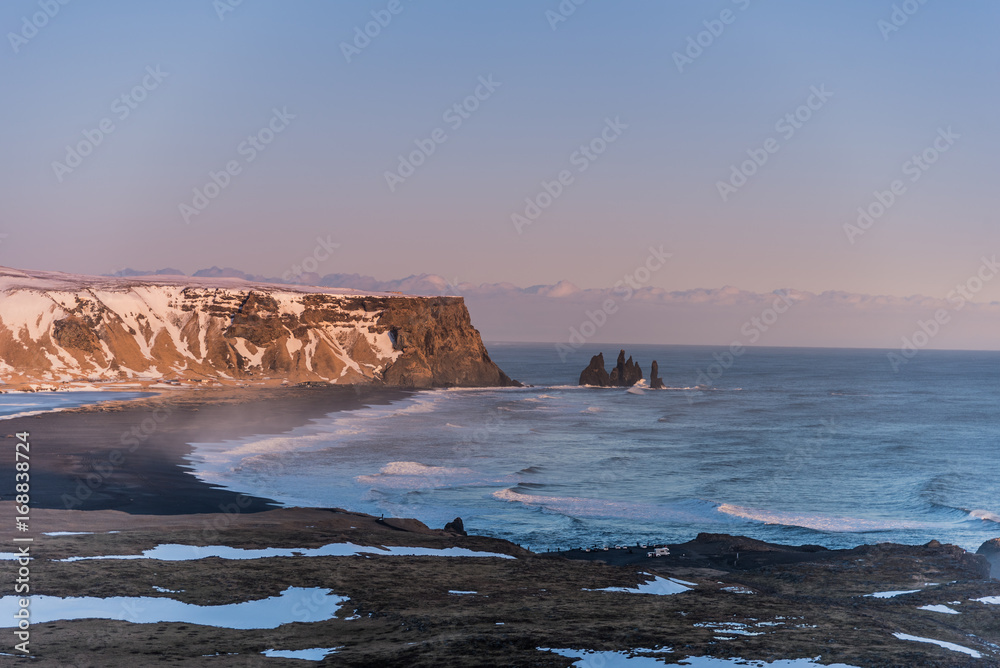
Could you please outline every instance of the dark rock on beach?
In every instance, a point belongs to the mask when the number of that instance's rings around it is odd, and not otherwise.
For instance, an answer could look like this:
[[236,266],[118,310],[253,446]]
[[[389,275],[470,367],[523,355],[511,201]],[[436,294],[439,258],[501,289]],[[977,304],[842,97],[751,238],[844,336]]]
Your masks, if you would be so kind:
[[[962,573],[964,579],[984,580],[989,578],[989,564],[983,553],[972,554],[959,547],[932,541],[924,545],[915,546],[886,543],[836,550],[816,545],[783,545],[730,534],[699,533],[696,538],[685,543],[669,545],[670,556],[649,558],[646,550],[608,552],[571,550],[562,554],[572,559],[597,560],[614,565],[692,569],[705,569],[726,573],[756,571],[772,574],[772,569],[807,563],[818,563],[820,569],[843,569],[846,579],[865,572],[876,562],[881,565],[883,584],[887,585],[904,581],[907,576],[892,571],[907,571],[916,563],[926,562],[929,572],[946,564],[948,568]],[[865,578],[857,577],[857,583],[863,582]]]
[[978,549],[976,554],[983,556],[988,560],[991,566],[991,574],[994,579],[1000,579],[1000,538],[996,538],[986,542]]
[[444,526],[445,531],[457,534],[462,536],[466,536],[468,535],[464,527],[463,521],[461,517],[456,517],[455,519]]

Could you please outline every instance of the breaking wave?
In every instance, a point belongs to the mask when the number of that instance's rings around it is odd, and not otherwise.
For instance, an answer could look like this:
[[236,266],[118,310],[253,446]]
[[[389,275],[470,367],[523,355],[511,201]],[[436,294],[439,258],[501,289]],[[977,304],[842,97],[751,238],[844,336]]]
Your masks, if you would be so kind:
[[971,519],[975,519],[1000,523],[1000,515],[981,509],[976,509],[969,512],[969,516]]
[[410,461],[396,461],[384,465],[377,474],[356,476],[355,480],[359,483],[381,488],[400,489],[418,489],[457,484],[467,484],[480,478],[479,474],[474,470],[462,467],[454,467],[432,466]]
[[529,506],[575,518],[596,518],[625,519],[637,521],[657,521],[699,524],[711,523],[716,524],[727,521],[714,512],[715,505],[708,502],[699,501],[681,502],[670,505],[664,505],[574,497],[545,496],[525,493],[515,487],[496,491],[491,496],[497,500]]
[[906,521],[882,519],[871,519],[831,516],[822,514],[758,509],[728,504],[722,504],[716,509],[721,513],[747,520],[767,524],[797,527],[832,533],[854,533],[907,530],[939,529],[950,524],[930,521]]

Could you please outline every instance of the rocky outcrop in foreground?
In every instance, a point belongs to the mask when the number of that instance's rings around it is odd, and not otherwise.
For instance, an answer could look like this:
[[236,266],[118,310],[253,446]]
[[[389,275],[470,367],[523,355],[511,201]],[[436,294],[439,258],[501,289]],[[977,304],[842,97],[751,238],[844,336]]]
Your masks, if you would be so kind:
[[986,542],[977,550],[977,554],[985,557],[990,563],[992,571],[992,577],[995,579],[1000,579],[1000,538],[996,538]]
[[[588,366],[581,374],[578,384],[601,387],[631,387],[644,378],[642,372],[638,364],[631,357],[625,358],[625,351],[621,349],[615,365],[609,374],[606,369],[602,352],[592,358]],[[657,361],[652,362],[650,387],[657,389],[664,387],[662,381],[658,376],[658,368]]]
[[[163,517],[101,512],[34,511],[33,519],[43,531],[93,531],[88,535],[47,536],[37,594],[55,597],[101,596],[88,609],[128,619],[144,610],[109,597],[149,597],[151,582],[166,586],[156,597],[190,604],[219,606],[279,596],[290,586],[317,589],[300,608],[312,613],[333,596],[343,597],[339,609],[305,620],[292,608],[293,624],[278,616],[274,629],[235,629],[199,623],[134,623],[104,619],[55,620],[45,625],[44,642],[32,647],[39,665],[150,666],[150,655],[163,665],[204,665],[203,656],[222,655],[224,665],[268,665],[261,651],[331,646],[330,639],[344,639],[332,659],[344,666],[535,666],[544,667],[630,665],[624,657],[643,657],[647,665],[789,665],[779,659],[800,659],[795,665],[930,668],[976,668],[1000,666],[1000,631],[996,622],[1000,582],[981,579],[984,559],[949,545],[869,545],[847,550],[777,545],[732,535],[706,534],[670,547],[670,557],[649,557],[641,546],[561,553],[532,553],[506,541],[430,528],[418,521],[375,517],[332,509],[284,508],[267,512]],[[245,548],[274,547],[292,555],[265,559],[214,558],[171,561],[138,558],[127,561],[63,561],[73,556],[138,555],[163,543],[185,545],[204,541],[206,527],[214,527],[209,544]],[[330,545],[364,546],[364,556],[312,557],[301,553]],[[16,579],[16,561],[0,562],[6,578]],[[390,548],[404,553],[416,547],[423,557],[391,556]],[[444,556],[459,549],[465,557]]]
[[254,380],[347,384],[372,383],[414,388],[460,386],[507,386],[516,384],[493,363],[461,297],[416,297],[346,290],[268,285],[223,278],[200,279],[171,276],[137,279],[78,276],[51,272],[27,272],[0,268],[0,379],[6,383],[51,383],[61,381],[153,380],[206,381],[233,384]]

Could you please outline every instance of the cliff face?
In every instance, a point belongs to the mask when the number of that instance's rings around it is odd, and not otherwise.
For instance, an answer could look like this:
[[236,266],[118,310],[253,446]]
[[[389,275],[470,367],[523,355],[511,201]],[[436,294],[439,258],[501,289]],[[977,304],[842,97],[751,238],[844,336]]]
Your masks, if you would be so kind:
[[451,386],[501,386],[515,384],[490,359],[461,297],[412,297],[322,288],[303,288],[250,283],[233,279],[189,279],[176,277],[129,279],[78,276],[44,272],[25,272],[0,268],[0,379],[8,383],[91,380],[162,379],[207,379],[230,383],[261,379],[338,383],[376,383],[417,388]]

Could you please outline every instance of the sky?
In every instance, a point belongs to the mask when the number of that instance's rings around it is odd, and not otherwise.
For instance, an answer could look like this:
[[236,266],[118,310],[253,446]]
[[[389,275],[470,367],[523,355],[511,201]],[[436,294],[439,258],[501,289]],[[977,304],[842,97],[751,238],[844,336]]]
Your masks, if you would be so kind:
[[[996,121],[1000,5],[982,0],[948,4],[940,0],[688,1],[505,0],[501,2],[186,0],[146,4],[120,0],[8,0],[0,6],[0,81],[8,98],[2,108],[0,266],[94,274],[172,266],[188,273],[214,264],[277,277],[307,257],[317,258],[318,273],[358,273],[388,280],[426,272],[468,283],[554,284],[564,280],[585,289],[608,289],[643,265],[653,247],[667,250],[671,258],[643,284],[670,291],[732,287],[762,294],[781,288],[942,299],[1000,249],[994,191],[1000,130]],[[1000,300],[1000,282],[986,280],[974,301]],[[859,208],[874,215],[858,224]]]

